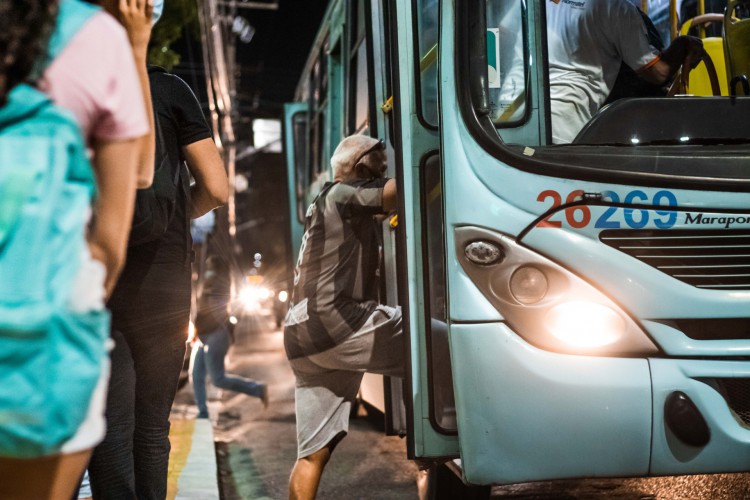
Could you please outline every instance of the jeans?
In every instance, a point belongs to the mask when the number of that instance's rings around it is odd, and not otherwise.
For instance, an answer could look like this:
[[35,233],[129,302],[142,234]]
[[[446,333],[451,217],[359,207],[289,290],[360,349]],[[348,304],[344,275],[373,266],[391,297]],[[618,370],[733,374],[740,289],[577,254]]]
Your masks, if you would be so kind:
[[225,357],[230,345],[230,334],[225,328],[220,328],[200,337],[202,345],[196,354],[191,374],[196,402],[200,417],[208,417],[208,410],[206,400],[206,390],[205,386],[206,370],[210,375],[213,383],[216,387],[242,393],[260,398],[266,385],[244,378],[225,374]]
[[[169,418],[184,358],[190,307],[190,273],[149,281],[136,292],[128,293],[111,305],[113,314],[112,337],[116,345],[111,353],[112,367],[106,411],[107,431],[104,441],[95,448],[89,466],[91,488],[95,499],[133,499],[164,500],[167,492],[167,476],[170,445],[168,437],[170,427]],[[166,290],[161,282],[168,283]]]

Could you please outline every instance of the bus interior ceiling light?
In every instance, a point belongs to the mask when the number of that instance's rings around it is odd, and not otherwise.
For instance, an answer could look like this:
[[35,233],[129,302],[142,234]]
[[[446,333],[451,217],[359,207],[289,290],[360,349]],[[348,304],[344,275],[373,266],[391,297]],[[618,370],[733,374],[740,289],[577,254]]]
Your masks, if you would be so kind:
[[573,347],[586,349],[602,347],[613,343],[621,339],[625,333],[625,322],[618,313],[605,305],[591,302],[574,301],[558,304],[548,311],[545,319],[550,334],[567,344]]
[[516,270],[513,274],[510,281],[510,289],[513,296],[519,302],[527,305],[537,303],[543,299],[547,293],[548,289],[548,281],[545,273],[533,266],[523,266]]

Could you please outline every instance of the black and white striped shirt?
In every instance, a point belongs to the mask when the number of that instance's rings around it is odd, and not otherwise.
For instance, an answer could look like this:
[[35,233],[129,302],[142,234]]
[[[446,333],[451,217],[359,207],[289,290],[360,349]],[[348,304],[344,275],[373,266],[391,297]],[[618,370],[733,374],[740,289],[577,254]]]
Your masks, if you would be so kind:
[[377,305],[379,246],[378,224],[373,220],[374,215],[383,213],[383,190],[388,178],[367,179],[326,185],[307,210],[305,230],[294,275],[294,288],[285,324],[284,342],[288,358],[293,359],[325,351],[339,344],[363,325]]

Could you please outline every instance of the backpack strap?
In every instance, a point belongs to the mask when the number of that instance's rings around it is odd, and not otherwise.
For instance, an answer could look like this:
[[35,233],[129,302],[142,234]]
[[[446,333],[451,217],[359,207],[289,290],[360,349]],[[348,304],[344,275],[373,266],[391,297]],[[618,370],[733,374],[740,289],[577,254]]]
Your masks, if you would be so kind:
[[101,11],[100,7],[78,0],[60,0],[59,7],[55,30],[50,39],[48,49],[48,64],[60,54],[74,36],[92,16]]

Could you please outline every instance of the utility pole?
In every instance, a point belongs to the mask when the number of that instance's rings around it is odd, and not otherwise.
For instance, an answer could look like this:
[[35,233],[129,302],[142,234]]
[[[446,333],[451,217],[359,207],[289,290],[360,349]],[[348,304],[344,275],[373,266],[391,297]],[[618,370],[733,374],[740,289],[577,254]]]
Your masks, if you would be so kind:
[[237,144],[233,124],[233,106],[236,93],[235,62],[235,37],[231,30],[231,24],[236,14],[235,2],[228,2],[216,0],[197,0],[209,109],[213,132],[213,139],[223,157],[229,179],[229,195],[227,205],[218,211],[212,241],[220,248],[214,249],[226,255],[226,249],[235,249],[236,222],[234,183]]

